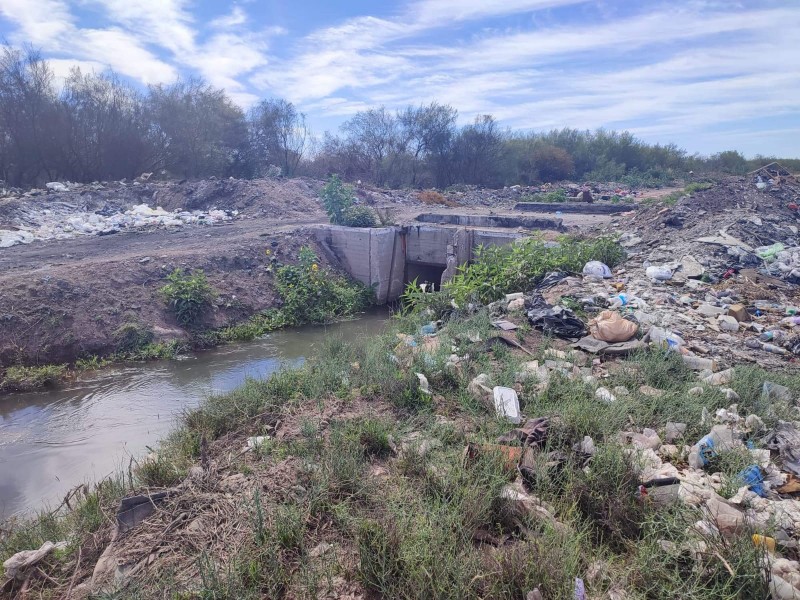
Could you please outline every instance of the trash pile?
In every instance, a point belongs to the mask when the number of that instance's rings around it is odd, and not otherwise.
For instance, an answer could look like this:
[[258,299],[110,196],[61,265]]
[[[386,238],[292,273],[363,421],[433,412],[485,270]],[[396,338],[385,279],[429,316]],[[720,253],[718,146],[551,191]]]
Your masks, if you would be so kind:
[[73,211],[71,206],[61,203],[41,211],[29,210],[26,214],[21,225],[14,229],[0,229],[0,248],[42,240],[61,240],[83,235],[110,235],[124,230],[191,225],[208,225],[232,220],[239,211],[225,211],[213,209],[208,211],[177,211],[169,212],[160,207],[153,208],[145,204],[138,204],[127,210],[104,215],[98,212]]
[[[654,266],[669,266],[674,273],[676,256],[690,255],[698,258],[704,271],[703,280],[710,282],[721,282],[743,271],[751,270],[795,285],[800,284],[800,182],[788,175],[775,175],[766,181],[761,174],[768,166],[746,178],[732,178],[709,189],[682,197],[673,207],[656,206],[639,212],[624,222],[615,222],[616,229],[623,232],[621,242],[640,260]],[[660,274],[663,281],[671,278],[664,270]]]

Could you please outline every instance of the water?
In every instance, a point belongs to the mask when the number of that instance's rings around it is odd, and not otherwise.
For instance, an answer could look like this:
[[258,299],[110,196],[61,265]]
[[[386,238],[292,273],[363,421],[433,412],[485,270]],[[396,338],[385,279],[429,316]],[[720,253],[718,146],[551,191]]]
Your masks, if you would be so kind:
[[86,375],[60,389],[0,396],[0,519],[57,504],[70,489],[83,482],[99,480],[127,466],[131,456],[139,457],[168,433],[182,410],[196,406],[208,394],[232,390],[248,377],[265,377],[285,364],[300,365],[328,333],[354,340],[381,331],[388,317],[386,312],[370,313],[358,320],[321,327],[307,327],[273,333],[257,341],[231,345],[192,355],[182,360],[153,362],[117,367]]

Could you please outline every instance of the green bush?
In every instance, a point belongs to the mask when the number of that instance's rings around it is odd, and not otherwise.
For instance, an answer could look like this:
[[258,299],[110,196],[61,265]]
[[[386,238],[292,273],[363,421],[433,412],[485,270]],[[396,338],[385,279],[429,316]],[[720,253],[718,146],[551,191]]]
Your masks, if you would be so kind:
[[175,314],[178,321],[184,327],[197,325],[205,310],[211,305],[216,295],[202,270],[196,270],[188,274],[177,268],[167,277],[168,283],[159,290]]
[[321,190],[320,196],[331,223],[339,225],[345,224],[345,219],[346,211],[353,206],[354,200],[354,195],[352,187],[343,183],[338,176],[334,174],[330,178],[328,182]]
[[353,206],[345,210],[342,224],[351,227],[357,227],[361,228],[376,227],[378,224],[378,219],[375,212],[370,208],[366,206]]
[[123,353],[128,353],[137,351],[153,342],[154,334],[151,330],[137,323],[129,322],[119,327],[113,334],[117,351]]
[[580,272],[587,261],[596,260],[603,262],[613,268],[625,258],[624,250],[611,237],[602,237],[591,240],[578,240],[564,236],[557,245],[549,244],[539,238],[527,238],[509,246],[478,247],[475,263],[460,267],[456,275],[445,286],[444,291],[457,302],[472,300],[487,303],[501,298],[504,294],[521,291],[530,291],[548,272],[558,270]]
[[320,323],[356,313],[368,306],[372,293],[368,288],[336,275],[329,270],[319,266],[319,259],[311,248],[305,246],[299,251],[299,265],[283,265],[276,272],[277,289],[284,301],[281,311],[285,317],[287,324]]

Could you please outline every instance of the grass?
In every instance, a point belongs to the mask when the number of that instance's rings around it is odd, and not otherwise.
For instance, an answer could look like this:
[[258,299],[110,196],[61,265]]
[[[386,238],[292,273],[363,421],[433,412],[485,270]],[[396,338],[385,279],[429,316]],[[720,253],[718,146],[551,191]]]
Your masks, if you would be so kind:
[[0,391],[27,391],[39,389],[53,385],[61,379],[67,373],[67,365],[61,365],[23,366],[17,365],[7,368],[0,379]]
[[[511,428],[468,394],[467,385],[479,373],[486,373],[495,385],[514,385],[521,363],[531,359],[501,346],[487,350],[484,342],[493,332],[487,312],[451,317],[427,352],[408,346],[396,334],[413,334],[431,317],[401,316],[387,333],[352,343],[333,337],[301,367],[279,371],[266,380],[249,380],[233,392],[213,396],[183,416],[179,429],[132,473],[133,487],[173,485],[184,480],[187,468],[199,460],[201,438],[207,439],[216,476],[198,487],[206,499],[217,497],[216,484],[231,473],[243,474],[254,486],[236,494],[238,540],[222,553],[190,545],[170,548],[175,571],[155,565],[115,597],[260,598],[339,596],[353,592],[387,598],[523,598],[536,587],[545,598],[573,598],[575,577],[583,579],[592,598],[623,589],[630,598],[766,598],[762,554],[745,533],[731,538],[696,534],[690,526],[702,517],[688,506],[660,510],[637,500],[637,476],[618,438],[618,432],[651,427],[661,432],[667,421],[686,422],[688,445],[709,431],[699,418],[728,404],[719,390],[688,396],[697,379],[674,354],[657,351],[633,354],[610,373],[603,386],[627,388],[613,404],[597,402],[593,386],[553,374],[548,388],[538,391],[535,377],[519,387],[525,415],[550,417],[550,432],[527,481],[531,492],[548,507],[555,520],[543,519],[522,509],[503,492],[511,480],[500,455],[488,452],[466,465],[461,457],[466,443],[487,444]],[[119,490],[82,503],[81,508],[17,524],[1,536],[0,559],[49,539],[76,540],[58,563],[46,563],[47,573],[69,579],[80,544],[106,534]],[[730,386],[741,396],[740,413],[753,410],[772,423],[790,406],[760,406],[761,387],[766,379],[800,392],[800,375],[768,373],[758,367],[738,368]],[[720,472],[733,490],[746,455],[733,452],[718,455],[708,470]],[[273,437],[259,452],[240,453],[246,436],[275,432],[276,427],[286,435]],[[571,448],[586,435],[592,436],[598,452],[588,463]],[[426,375],[435,395],[422,397],[417,391],[415,371]],[[545,338],[532,350],[541,360],[552,343]],[[446,362],[453,352],[468,358],[455,370]],[[662,390],[658,399],[638,391],[643,384]],[[699,558],[690,554],[701,540],[706,546]],[[35,583],[46,593],[52,584],[41,578]],[[275,478],[290,468],[290,483]],[[313,552],[324,543],[332,548],[325,553]],[[422,440],[436,440],[420,453]],[[159,532],[172,520],[167,514]]]

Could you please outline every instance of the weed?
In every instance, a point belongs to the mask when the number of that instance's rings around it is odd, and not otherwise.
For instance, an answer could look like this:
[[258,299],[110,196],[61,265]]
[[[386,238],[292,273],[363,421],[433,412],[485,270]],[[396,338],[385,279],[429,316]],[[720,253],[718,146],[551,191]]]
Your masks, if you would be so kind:
[[485,303],[499,299],[506,293],[532,289],[548,272],[556,270],[580,271],[588,260],[598,260],[612,267],[624,260],[625,253],[612,237],[601,237],[590,241],[564,237],[555,246],[535,237],[523,240],[510,246],[479,247],[476,251],[476,262],[460,267],[456,275],[445,286],[445,292],[459,304],[474,300]]
[[212,302],[216,295],[202,270],[196,270],[188,274],[179,269],[175,269],[167,278],[168,283],[160,289],[161,294],[172,309],[179,323],[185,327],[193,327],[198,325],[203,315]]
[[86,371],[97,370],[106,367],[113,362],[109,359],[102,358],[96,355],[92,355],[87,357],[77,359],[75,363],[75,369],[79,371]]

